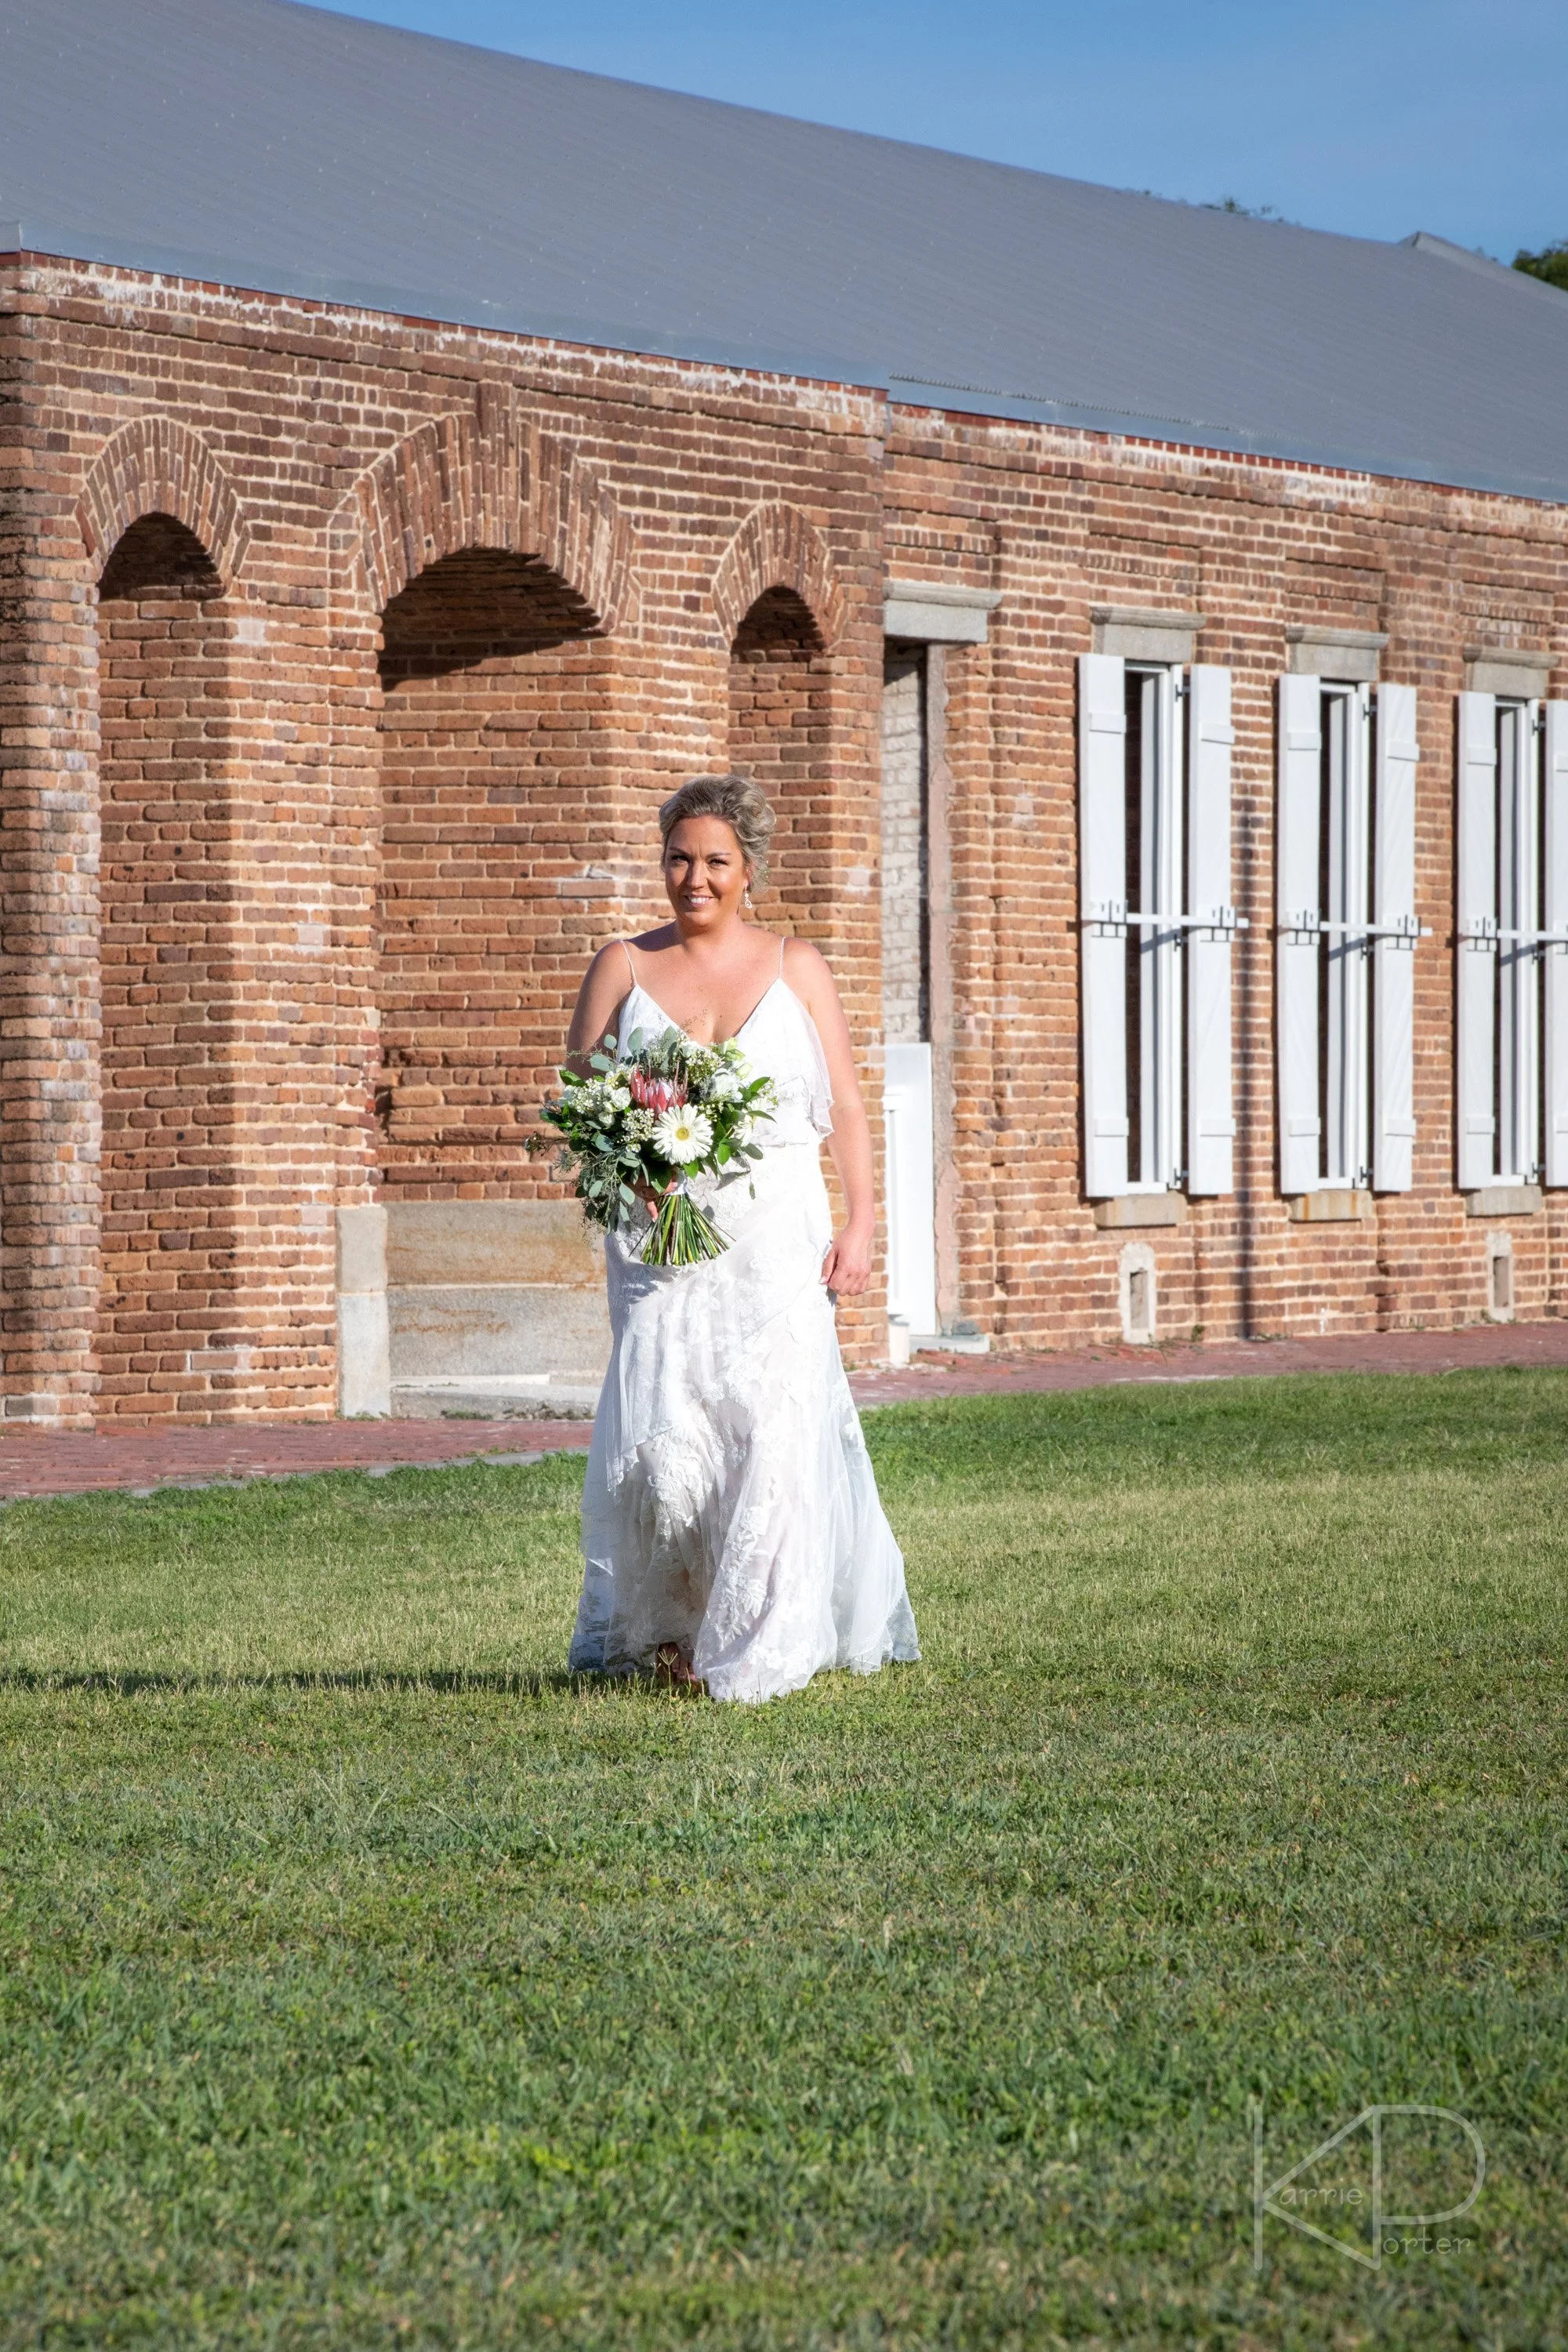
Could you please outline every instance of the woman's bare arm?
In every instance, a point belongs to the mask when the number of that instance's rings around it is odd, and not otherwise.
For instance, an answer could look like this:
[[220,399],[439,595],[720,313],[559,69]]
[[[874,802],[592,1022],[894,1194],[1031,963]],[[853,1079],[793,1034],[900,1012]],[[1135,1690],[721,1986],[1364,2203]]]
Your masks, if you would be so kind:
[[847,1211],[846,1223],[828,1249],[823,1270],[824,1283],[837,1295],[857,1296],[865,1290],[869,1277],[875,1229],[875,1202],[871,1137],[847,1021],[832,973],[819,952],[806,941],[789,940],[784,952],[786,982],[810,1012],[822,1043],[833,1092],[833,1132],[827,1143],[842,1187]]
[[590,964],[582,984],[568,1033],[566,1062],[581,1075],[587,1073],[588,1056],[600,1048],[606,1034],[614,1032],[619,1009],[631,989],[631,974],[626,950],[617,940],[599,950]]

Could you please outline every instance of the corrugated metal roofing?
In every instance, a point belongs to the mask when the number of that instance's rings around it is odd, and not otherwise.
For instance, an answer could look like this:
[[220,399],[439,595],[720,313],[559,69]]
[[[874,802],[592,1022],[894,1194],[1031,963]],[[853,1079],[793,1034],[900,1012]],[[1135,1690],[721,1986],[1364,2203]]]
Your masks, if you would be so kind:
[[900,400],[1236,449],[1568,501],[1568,295],[1427,239],[1398,247],[1251,220],[495,54],[276,0],[0,0],[0,244],[472,325],[877,386]]

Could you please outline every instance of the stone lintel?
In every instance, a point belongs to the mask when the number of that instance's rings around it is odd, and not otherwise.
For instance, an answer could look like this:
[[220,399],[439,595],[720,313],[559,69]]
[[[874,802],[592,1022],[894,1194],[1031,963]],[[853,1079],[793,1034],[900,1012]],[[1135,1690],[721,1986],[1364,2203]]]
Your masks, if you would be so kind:
[[1196,635],[1207,625],[1202,613],[1151,608],[1097,604],[1090,607],[1093,651],[1131,660],[1174,664],[1192,662]]
[[1292,675],[1319,675],[1337,682],[1373,683],[1378,679],[1380,657],[1389,640],[1386,633],[1317,625],[1301,625],[1286,628],[1287,667]]
[[1464,647],[1465,689],[1521,699],[1542,699],[1547,696],[1550,676],[1551,656],[1541,651],[1479,646]]
[[982,644],[987,639],[989,616],[1001,602],[1001,592],[945,582],[911,582],[890,580],[885,583],[884,632],[889,638],[919,643]]

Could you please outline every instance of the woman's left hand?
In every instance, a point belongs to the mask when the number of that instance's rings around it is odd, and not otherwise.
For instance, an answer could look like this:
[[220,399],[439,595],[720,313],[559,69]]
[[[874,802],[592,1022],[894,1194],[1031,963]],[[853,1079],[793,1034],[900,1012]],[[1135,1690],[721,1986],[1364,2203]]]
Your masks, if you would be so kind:
[[833,1240],[825,1257],[822,1278],[826,1286],[836,1296],[856,1296],[865,1291],[870,1276],[873,1238],[872,1231],[849,1224]]

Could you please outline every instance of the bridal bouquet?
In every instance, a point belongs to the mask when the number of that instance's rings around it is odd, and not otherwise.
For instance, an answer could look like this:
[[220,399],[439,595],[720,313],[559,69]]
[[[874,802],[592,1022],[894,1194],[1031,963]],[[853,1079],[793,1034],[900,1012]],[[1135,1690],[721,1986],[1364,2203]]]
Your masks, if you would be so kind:
[[752,1074],[736,1039],[715,1045],[698,1045],[672,1027],[652,1044],[634,1031],[626,1059],[617,1058],[614,1037],[606,1035],[585,1076],[562,1068],[563,1094],[544,1104],[542,1117],[559,1134],[562,1173],[576,1171],[575,1191],[590,1221],[609,1232],[629,1223],[639,1197],[658,1199],[653,1223],[638,1255],[650,1265],[684,1266],[717,1257],[729,1244],[689,1194],[691,1178],[720,1173],[762,1156],[752,1138],[755,1126],[773,1113],[773,1080]]

